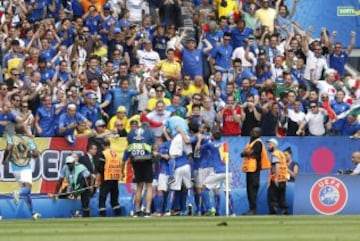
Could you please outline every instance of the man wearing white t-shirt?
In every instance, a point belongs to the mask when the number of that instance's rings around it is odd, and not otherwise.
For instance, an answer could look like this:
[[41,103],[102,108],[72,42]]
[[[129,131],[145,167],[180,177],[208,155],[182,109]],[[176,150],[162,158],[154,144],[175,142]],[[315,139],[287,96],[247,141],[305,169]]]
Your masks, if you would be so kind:
[[[322,136],[326,134],[326,130],[330,130],[331,128],[331,122],[327,115],[328,115],[326,111],[324,109],[320,108],[319,107],[318,102],[314,101],[310,103],[310,111],[306,114],[305,119],[300,125],[299,129],[296,134],[299,135],[304,131],[304,128],[306,124],[308,125],[309,135],[312,136]],[[326,124],[325,125],[325,120],[327,120]]]
[[152,50],[152,44],[150,40],[148,39],[144,39],[141,41],[140,39],[136,47],[137,48],[139,48],[139,45],[143,43],[143,50],[137,50],[136,52],[136,56],[139,61],[139,64],[143,64],[146,69],[151,70],[155,67],[156,63],[160,61],[160,59],[159,54],[155,51]]
[[303,51],[306,56],[306,64],[305,71],[304,75],[305,79],[312,80],[317,80],[321,79],[322,73],[324,70],[328,69],[328,67],[327,62],[325,58],[322,54],[322,48],[320,44],[315,44],[312,52],[309,48],[309,44],[308,37],[305,37],[305,41],[303,41],[303,45],[302,47]]

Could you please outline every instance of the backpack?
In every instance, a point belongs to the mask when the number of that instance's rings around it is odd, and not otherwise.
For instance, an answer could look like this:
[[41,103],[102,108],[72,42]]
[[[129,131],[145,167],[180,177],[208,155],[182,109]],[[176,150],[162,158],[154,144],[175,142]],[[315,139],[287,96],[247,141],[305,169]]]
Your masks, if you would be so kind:
[[14,135],[13,137],[12,135],[13,146],[11,150],[11,161],[18,166],[25,166],[29,163],[31,155],[31,151],[29,146],[28,139],[27,137],[17,136],[19,135]]

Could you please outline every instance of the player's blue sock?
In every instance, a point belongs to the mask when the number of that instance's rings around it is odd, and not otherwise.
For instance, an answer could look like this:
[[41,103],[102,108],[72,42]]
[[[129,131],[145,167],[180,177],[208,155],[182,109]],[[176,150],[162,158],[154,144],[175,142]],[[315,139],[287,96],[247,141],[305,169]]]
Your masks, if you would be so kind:
[[188,193],[187,191],[183,191],[181,192],[180,192],[181,210],[182,213],[187,213],[188,206],[187,205]]
[[197,213],[198,213],[200,212],[201,214],[201,200],[202,202],[201,198],[201,194],[197,193],[195,195],[195,202]]
[[172,209],[175,210],[180,210],[180,201],[181,191],[175,191],[172,205]]
[[202,200],[203,204],[204,210],[207,211],[210,209],[210,202],[209,189],[205,188],[201,193]]
[[216,212],[219,213],[220,201],[220,195],[218,194],[214,194],[214,201]]
[[24,186],[26,187],[21,188],[19,192],[19,195],[22,196],[28,196],[26,195],[30,194],[30,187]]
[[174,191],[172,190],[170,190],[167,195],[166,201],[166,205],[165,210],[167,212],[172,210],[174,197]]
[[24,196],[24,199],[32,215],[34,213],[33,208],[31,195],[29,192],[28,194]]
[[162,194],[160,195],[161,194],[157,194],[154,199],[154,203],[156,212],[161,213],[162,213],[163,202],[164,198]]

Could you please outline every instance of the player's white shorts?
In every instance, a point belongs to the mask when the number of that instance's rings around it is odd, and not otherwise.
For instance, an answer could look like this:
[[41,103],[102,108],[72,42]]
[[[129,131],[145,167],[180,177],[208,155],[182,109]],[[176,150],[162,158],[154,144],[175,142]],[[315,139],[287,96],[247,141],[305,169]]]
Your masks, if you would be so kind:
[[169,176],[165,174],[161,173],[160,172],[158,179],[158,185],[157,190],[160,191],[164,191],[164,192],[168,191],[168,180]]
[[13,173],[15,177],[17,182],[22,183],[20,184],[27,183],[32,184],[32,169],[30,168],[31,169],[26,169],[18,171],[14,171]]
[[171,190],[180,191],[181,189],[182,183],[188,189],[190,189],[192,185],[191,180],[191,169],[189,164],[186,164],[186,165],[179,167],[175,169],[174,174],[175,182],[171,184],[170,188]]
[[[217,173],[214,172],[209,175],[209,177],[208,175],[204,181],[204,184],[208,189],[212,190],[216,188],[219,188],[221,183],[222,184],[225,185],[226,178],[226,174],[224,173]],[[229,186],[228,184],[229,192],[231,189],[232,176],[229,172]],[[226,190],[225,187],[224,185],[224,190]]]
[[199,177],[198,179],[199,183],[196,183],[196,187],[203,187],[204,185],[204,183],[205,179],[213,173],[214,173],[214,169],[211,167],[207,167],[209,168],[199,168]]
[[169,150],[169,155],[172,156],[182,156],[184,151],[187,155],[191,153],[192,153],[192,147],[190,144],[186,144],[180,134],[177,134],[171,141],[170,147]]

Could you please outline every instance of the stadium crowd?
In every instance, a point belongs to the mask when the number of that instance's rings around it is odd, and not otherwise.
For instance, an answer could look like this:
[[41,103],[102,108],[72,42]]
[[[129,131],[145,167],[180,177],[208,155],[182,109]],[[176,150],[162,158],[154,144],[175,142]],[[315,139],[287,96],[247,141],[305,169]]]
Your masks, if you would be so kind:
[[[79,136],[102,138],[126,137],[134,125],[147,122],[159,143],[172,139],[163,137],[164,124],[176,116],[181,118],[189,124],[189,130],[169,130],[177,134],[182,131],[203,133],[193,145],[198,145],[195,152],[206,149],[212,150],[213,146],[207,145],[200,147],[202,139],[215,139],[214,144],[222,136],[249,136],[253,128],[260,127],[264,136],[321,136],[340,135],[359,137],[360,133],[359,111],[357,107],[360,97],[359,80],[345,72],[345,64],[355,44],[355,32],[345,33],[323,29],[320,36],[312,36],[312,27],[303,30],[293,19],[299,0],[292,1],[292,9],[288,9],[286,1],[254,0],[108,0],[36,0],[6,0],[0,11],[1,67],[3,73],[0,78],[0,136],[14,135],[16,123],[24,125],[27,137],[64,137],[72,146]],[[350,34],[351,40],[346,47],[335,39],[338,34]],[[159,150],[156,155],[167,155]]]

